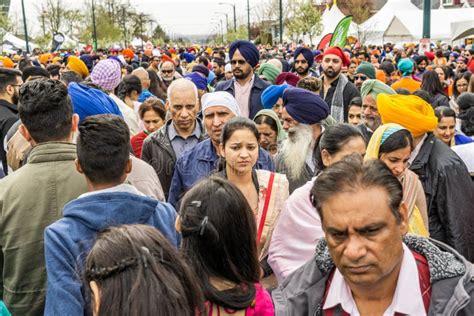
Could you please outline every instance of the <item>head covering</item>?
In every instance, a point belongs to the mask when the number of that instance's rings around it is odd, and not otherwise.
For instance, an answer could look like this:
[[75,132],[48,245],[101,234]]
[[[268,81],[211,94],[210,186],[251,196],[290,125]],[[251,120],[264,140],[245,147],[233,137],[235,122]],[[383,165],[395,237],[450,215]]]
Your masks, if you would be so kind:
[[0,56],[0,63],[3,64],[3,67],[8,68],[14,68],[14,66],[15,66],[13,61],[8,57],[2,56]]
[[93,115],[104,114],[113,114],[123,117],[116,103],[107,95],[101,91],[82,84],[71,82],[68,86],[68,90],[73,107],[74,113],[78,114],[81,122],[86,118]]
[[80,58],[86,65],[89,71],[91,71],[93,67],[93,60],[92,56],[91,56],[87,54],[84,54],[80,56]]
[[201,75],[195,72],[191,72],[191,73],[185,75],[184,78],[193,82],[196,86],[198,90],[206,90],[207,86],[207,79]]
[[387,79],[384,71],[379,69],[376,69],[376,79],[382,82],[386,83],[387,81]]
[[202,113],[204,114],[207,108],[215,106],[222,106],[228,108],[231,112],[235,114],[235,116],[240,116],[240,109],[234,97],[230,93],[223,91],[216,91],[218,92],[208,93],[203,95],[201,99],[202,109]]
[[208,85],[212,84],[214,80],[216,77],[215,73],[212,70],[211,72],[210,70],[209,75],[207,78],[207,83]]
[[172,58],[166,54],[163,54],[161,57],[161,61],[163,62],[168,61],[173,63],[174,64],[175,64]]
[[188,64],[189,63],[190,63],[194,61],[196,57],[192,54],[188,53],[182,53],[181,56],[182,60],[184,58]]
[[415,138],[435,129],[438,123],[438,120],[431,105],[419,97],[414,95],[388,95],[383,93],[378,95],[377,100],[377,107],[382,119],[383,124],[390,123],[397,123],[409,130]]
[[375,79],[376,77],[376,71],[374,66],[370,63],[363,61],[356,69],[356,74],[361,74],[365,75],[370,79]]
[[336,47],[331,47],[325,50],[323,56],[329,55],[330,54],[335,55],[341,58],[343,66],[349,66],[350,64],[350,60],[340,47],[338,47],[334,46]]
[[367,95],[371,94],[375,101],[377,97],[380,93],[384,93],[390,95],[396,94],[396,93],[391,87],[380,81],[375,79],[371,79],[364,81],[364,82],[361,87],[361,98],[364,99]]
[[424,54],[430,61],[433,61],[435,58],[435,54],[433,52],[425,51]]
[[240,53],[245,59],[252,67],[256,67],[259,62],[260,55],[258,50],[254,44],[248,41],[244,40],[239,40],[232,42],[229,48],[229,58],[232,59],[234,54],[237,49]]
[[287,83],[280,85],[272,85],[266,88],[261,95],[261,101],[264,109],[270,109],[275,105],[279,98],[282,98],[284,90],[288,88],[289,86]]
[[318,95],[310,91],[300,88],[288,88],[283,93],[283,100],[284,106],[289,115],[295,120],[300,123],[310,125],[318,123],[329,115],[329,108],[325,101]]
[[455,52],[451,52],[450,55],[450,57],[454,57],[456,60],[459,56],[459,53]]
[[228,62],[225,66],[225,72],[231,72],[232,70],[231,64],[229,63]]
[[294,87],[296,87],[297,84],[300,78],[295,74],[288,72],[283,72],[277,76],[275,82],[278,85],[282,85],[280,84],[286,83]]
[[276,78],[281,72],[277,67],[273,65],[268,63],[265,63],[261,65],[257,71],[258,75],[263,75],[267,80],[273,84],[275,83],[275,80]]
[[309,67],[310,67],[313,65],[314,61],[314,57],[313,53],[310,49],[303,47],[298,47],[295,51],[294,56],[295,60],[301,54],[303,54],[304,57],[308,63]]
[[371,138],[368,145],[364,159],[365,160],[379,159],[379,154],[380,146],[394,133],[405,128],[398,124],[392,123],[389,123],[382,125],[376,129]]
[[412,60],[408,58],[402,58],[404,59],[400,59],[397,66],[403,77],[404,76],[409,76],[413,71],[414,64]]
[[47,62],[52,59],[52,54],[48,53],[44,53],[46,54],[42,54],[39,56],[39,60],[41,64],[46,65]]
[[71,70],[77,73],[83,77],[81,78],[85,78],[89,75],[89,71],[86,65],[82,60],[75,56],[72,55],[68,57],[67,62],[67,67]]
[[122,50],[122,55],[131,59],[135,58],[134,57],[134,52],[130,49],[126,48]]
[[208,68],[205,66],[201,64],[197,64],[199,65],[195,65],[192,69],[192,72],[197,72],[203,74],[206,78],[208,77],[210,72]]
[[255,121],[256,118],[262,115],[268,116],[272,118],[276,123],[277,127],[277,141],[281,141],[285,139],[287,135],[283,129],[279,118],[275,111],[268,109],[264,109],[262,110],[258,111],[253,120]]
[[91,78],[92,82],[96,84],[102,88],[107,91],[113,91],[119,84],[121,80],[121,67],[118,61],[111,59],[107,59],[105,60],[100,60],[94,68],[91,74]]

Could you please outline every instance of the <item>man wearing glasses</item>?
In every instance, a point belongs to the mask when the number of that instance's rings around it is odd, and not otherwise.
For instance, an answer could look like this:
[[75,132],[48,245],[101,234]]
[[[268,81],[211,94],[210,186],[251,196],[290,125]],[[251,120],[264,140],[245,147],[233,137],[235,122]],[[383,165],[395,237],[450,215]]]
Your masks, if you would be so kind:
[[169,87],[174,80],[179,78],[181,77],[180,75],[176,73],[176,68],[174,63],[170,61],[163,61],[160,67],[159,75],[163,81],[167,88]]
[[259,52],[255,45],[249,41],[237,40],[230,45],[229,52],[229,57],[231,61],[232,70],[234,78],[222,82],[217,85],[216,91],[226,91],[234,96],[239,106],[240,112],[243,117],[253,118],[259,110],[263,109],[261,101],[261,94],[270,84],[259,78],[254,72],[255,67],[259,64]]
[[354,83],[359,92],[362,86],[362,85],[366,80],[371,79],[376,79],[376,71],[374,66],[370,63],[363,61],[357,68],[354,77]]
[[1,178],[8,174],[8,171],[6,155],[4,143],[7,133],[12,126],[18,119],[18,110],[17,106],[19,97],[19,87],[23,84],[22,77],[22,73],[18,70],[0,67],[0,158],[1,162],[0,167],[0,178]]

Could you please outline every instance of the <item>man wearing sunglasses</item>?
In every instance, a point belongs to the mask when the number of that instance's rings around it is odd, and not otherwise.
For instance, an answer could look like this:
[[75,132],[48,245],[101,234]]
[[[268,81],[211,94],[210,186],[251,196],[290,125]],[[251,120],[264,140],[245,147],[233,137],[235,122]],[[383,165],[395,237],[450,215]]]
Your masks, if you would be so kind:
[[363,61],[357,68],[354,77],[354,83],[358,90],[360,91],[363,83],[368,79],[376,79],[376,71],[374,66],[370,63]]
[[216,91],[226,91],[234,96],[239,106],[241,116],[246,117],[253,118],[259,110],[263,109],[261,101],[261,93],[271,84],[259,78],[254,72],[255,67],[258,65],[260,56],[258,50],[254,44],[248,41],[241,40],[237,40],[230,45],[229,52],[230,61],[234,78],[222,82],[217,85]]
[[159,75],[163,81],[167,88],[168,87],[169,87],[174,80],[179,78],[181,77],[180,75],[176,73],[176,68],[174,63],[170,61],[165,61],[161,63]]

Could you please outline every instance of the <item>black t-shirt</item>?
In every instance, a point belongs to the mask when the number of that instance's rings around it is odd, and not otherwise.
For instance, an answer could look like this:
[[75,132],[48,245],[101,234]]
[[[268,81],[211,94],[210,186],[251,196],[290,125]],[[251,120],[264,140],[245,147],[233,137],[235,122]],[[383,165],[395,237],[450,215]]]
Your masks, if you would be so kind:
[[[350,101],[355,97],[360,97],[360,93],[354,84],[349,81],[344,88],[343,93],[343,102],[344,118],[344,122],[348,122],[348,112]],[[338,79],[333,81],[330,88],[324,97],[324,84],[320,91],[320,95],[326,102],[328,104],[329,110],[331,110],[331,106],[334,95],[337,85],[339,81],[339,77]],[[320,78],[324,81],[324,77]]]

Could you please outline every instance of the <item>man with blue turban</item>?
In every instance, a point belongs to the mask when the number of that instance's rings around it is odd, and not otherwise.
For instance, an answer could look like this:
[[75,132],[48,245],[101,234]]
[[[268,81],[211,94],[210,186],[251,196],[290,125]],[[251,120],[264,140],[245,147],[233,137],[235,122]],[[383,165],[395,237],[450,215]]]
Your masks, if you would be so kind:
[[303,47],[299,47],[295,50],[294,57],[294,64],[293,68],[295,72],[299,77],[300,79],[304,78],[308,76],[315,76],[317,75],[310,70],[313,65],[314,61],[314,57],[313,53],[310,49]]
[[282,94],[283,104],[282,116],[283,122],[283,129],[288,133],[288,137],[282,144],[281,150],[275,159],[276,171],[280,173],[286,174],[289,182],[289,188],[290,194],[297,188],[302,186],[314,176],[316,170],[316,166],[314,154],[314,149],[316,141],[322,131],[321,121],[325,119],[329,114],[329,108],[326,102],[318,95],[310,91],[300,88],[286,88]]
[[255,68],[259,63],[259,51],[253,43],[243,40],[237,40],[230,45],[229,52],[229,57],[234,78],[222,82],[217,85],[216,91],[226,91],[234,96],[239,106],[240,112],[242,116],[252,118],[263,108],[261,101],[261,93],[271,84],[261,79],[255,72]]

